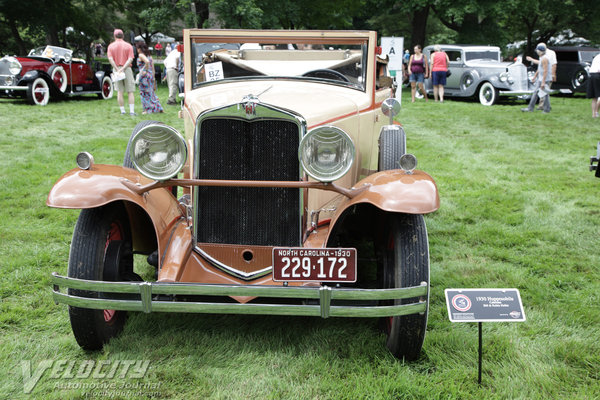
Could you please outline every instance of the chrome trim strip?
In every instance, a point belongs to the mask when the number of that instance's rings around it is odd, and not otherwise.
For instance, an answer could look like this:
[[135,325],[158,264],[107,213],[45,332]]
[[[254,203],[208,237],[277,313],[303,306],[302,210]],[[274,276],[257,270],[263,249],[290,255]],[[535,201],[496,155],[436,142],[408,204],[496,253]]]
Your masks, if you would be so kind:
[[[52,272],[53,298],[55,302],[77,307],[95,309],[109,309],[144,312],[180,312],[238,314],[288,315],[334,317],[382,317],[414,314],[425,312],[429,302],[421,300],[415,303],[386,306],[332,306],[329,300],[394,300],[424,296],[428,296],[428,286],[425,282],[419,286],[389,289],[365,289],[337,288],[325,286],[315,287],[258,286],[246,285],[219,285],[183,283],[137,282],[116,282],[94,281],[64,277]],[[275,304],[200,302],[185,302],[175,298],[171,301],[154,300],[152,296],[157,294],[180,295],[226,296],[243,296],[304,299],[319,299],[319,305]],[[140,299],[127,300],[107,299],[106,295],[112,293],[121,293],[140,294]],[[60,292],[60,286],[64,289],[75,289],[96,292],[90,295],[95,297],[84,297]],[[97,298],[99,292],[103,294],[103,298]]]
[[26,86],[0,86],[0,90],[14,90],[18,91],[21,90],[27,90],[28,87]]
[[248,273],[240,271],[222,263],[215,259],[209,255],[198,246],[196,245],[194,248],[201,256],[209,262],[215,267],[223,271],[240,279],[245,280],[250,280],[258,278],[268,274],[272,271],[272,266],[270,266],[260,270]]

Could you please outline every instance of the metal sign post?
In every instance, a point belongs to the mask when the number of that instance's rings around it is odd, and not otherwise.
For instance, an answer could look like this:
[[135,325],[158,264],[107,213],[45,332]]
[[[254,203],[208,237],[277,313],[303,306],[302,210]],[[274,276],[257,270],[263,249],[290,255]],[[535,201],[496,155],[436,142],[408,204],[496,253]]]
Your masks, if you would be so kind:
[[478,334],[479,340],[478,353],[478,383],[481,384],[482,378],[482,356],[483,352],[482,339],[482,322],[521,322],[525,321],[525,316],[519,291],[518,289],[445,289],[445,295],[449,318],[451,322],[478,322]]

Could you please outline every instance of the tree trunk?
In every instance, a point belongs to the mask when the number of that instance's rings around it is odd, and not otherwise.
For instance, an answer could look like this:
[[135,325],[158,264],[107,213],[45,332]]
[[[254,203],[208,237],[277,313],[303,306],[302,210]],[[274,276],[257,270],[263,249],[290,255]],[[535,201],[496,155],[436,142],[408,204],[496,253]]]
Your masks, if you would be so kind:
[[411,41],[410,48],[411,52],[415,45],[419,44],[421,47],[425,47],[426,31],[427,21],[430,9],[429,6],[426,6],[421,9],[414,11],[412,15],[411,28]]
[[16,25],[15,21],[9,18],[8,20],[8,24],[12,34],[19,48],[19,54],[23,55],[28,54],[25,44],[20,35]]

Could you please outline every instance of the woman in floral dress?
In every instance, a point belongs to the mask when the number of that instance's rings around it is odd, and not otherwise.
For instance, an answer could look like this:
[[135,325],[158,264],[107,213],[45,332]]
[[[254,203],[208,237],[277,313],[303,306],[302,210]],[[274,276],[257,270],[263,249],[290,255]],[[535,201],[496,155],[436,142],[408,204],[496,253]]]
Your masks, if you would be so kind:
[[138,54],[138,59],[137,64],[140,72],[139,79],[139,85],[143,114],[152,113],[162,113],[163,109],[157,96],[155,91],[156,87],[156,81],[154,75],[154,65],[147,46],[145,42],[141,41],[136,43]]

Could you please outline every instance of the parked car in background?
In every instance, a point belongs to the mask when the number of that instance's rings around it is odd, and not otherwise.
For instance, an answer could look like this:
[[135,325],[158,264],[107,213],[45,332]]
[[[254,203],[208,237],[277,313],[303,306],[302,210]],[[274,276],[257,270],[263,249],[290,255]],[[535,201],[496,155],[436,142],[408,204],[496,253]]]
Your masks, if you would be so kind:
[[47,104],[51,98],[77,96],[87,94],[96,94],[104,100],[113,96],[113,85],[110,76],[102,70],[95,71],[83,59],[73,58],[72,50],[54,46],[46,46],[31,50],[28,56],[22,57],[4,56],[0,61],[0,97],[26,97],[29,103],[42,106]]
[[[449,60],[449,70],[451,74],[447,79],[447,83],[445,87],[445,96],[464,97],[473,97],[479,100],[482,105],[490,106],[496,103],[500,96],[513,96],[525,98],[531,95],[533,88],[528,78],[527,67],[519,61],[513,62],[503,62],[501,58],[500,47],[492,46],[462,45],[440,45],[442,50],[448,54]],[[425,87],[428,93],[433,93],[432,81],[430,77],[425,82]],[[423,51],[430,61],[433,50],[433,46],[426,46]]]
[[[171,127],[155,121],[143,121],[134,129],[124,156],[124,166],[94,164],[91,154],[80,153],[77,168],[67,172],[53,187],[46,202],[50,207],[82,209],[73,236],[67,276],[53,275],[55,301],[69,304],[70,321],[76,340],[85,349],[98,349],[122,329],[127,311],[222,313],[381,318],[387,346],[396,357],[413,360],[419,356],[426,330],[429,293],[429,251],[424,216],[440,207],[435,181],[426,173],[416,169],[416,158],[406,153],[405,131],[392,120],[400,105],[392,96],[391,80],[385,76],[385,62],[377,62],[377,33],[360,31],[296,31],[202,30],[184,30],[185,95],[183,103],[184,137]],[[147,254],[152,273],[134,271],[133,254]]]
[[557,78],[552,87],[553,90],[558,90],[563,93],[585,93],[587,89],[587,83],[589,76],[589,69],[593,59],[600,51],[598,48],[578,46],[566,47],[563,46],[557,47],[550,46],[549,48],[555,51],[557,59]]

